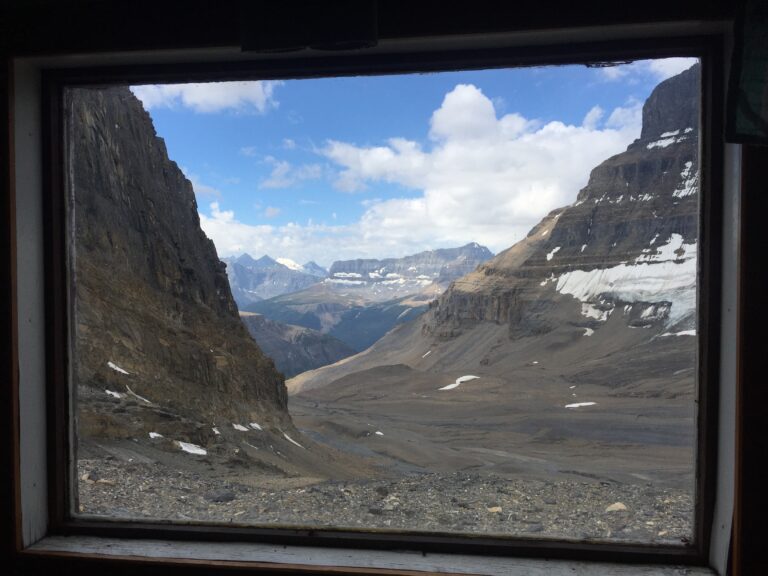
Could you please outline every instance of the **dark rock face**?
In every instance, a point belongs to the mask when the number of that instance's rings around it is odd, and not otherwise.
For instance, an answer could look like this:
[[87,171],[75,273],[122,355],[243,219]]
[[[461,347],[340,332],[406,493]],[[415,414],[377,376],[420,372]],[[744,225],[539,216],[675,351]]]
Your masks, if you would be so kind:
[[259,315],[243,315],[242,320],[251,335],[264,353],[274,360],[276,367],[288,378],[308,370],[332,364],[357,352],[336,338],[304,327],[279,323]]
[[565,296],[580,299],[585,322],[603,322],[614,312],[623,313],[629,326],[646,326],[653,323],[684,329],[695,328],[695,264],[698,233],[698,206],[699,164],[698,155],[700,73],[698,65],[658,85],[644,105],[642,135],[624,152],[605,161],[592,171],[588,185],[582,189],[573,205],[553,211],[531,230],[527,238],[479,267],[477,271],[458,280],[438,301],[434,301],[424,326],[424,333],[450,338],[463,328],[484,321],[508,324],[513,337],[549,332],[561,319],[556,310]]
[[647,99],[643,107],[643,123],[639,145],[641,142],[656,139],[664,133],[678,130],[682,132],[689,127],[698,128],[699,121],[700,67],[697,65],[660,84]]
[[192,418],[209,422],[256,421],[287,425],[285,380],[249,336],[238,316],[225,271],[213,244],[201,230],[192,186],[173,161],[169,160],[163,141],[155,133],[151,119],[127,88],[74,89],[68,92],[70,180],[74,219],[74,279],[77,287],[74,325],[77,384],[97,390],[136,395],[139,403],[146,401]]
[[244,308],[251,303],[304,289],[322,280],[326,275],[324,270],[317,265],[309,271],[292,269],[266,255],[258,259],[253,259],[249,254],[244,254],[238,257],[232,257],[223,259],[227,266],[226,270],[233,296],[239,307]]
[[471,243],[458,248],[431,250],[401,258],[375,259],[360,259],[334,262],[330,268],[328,282],[346,290],[364,290],[375,300],[389,299],[415,293],[434,283],[447,285],[451,281],[472,271],[480,264],[494,256],[487,248],[476,243]]

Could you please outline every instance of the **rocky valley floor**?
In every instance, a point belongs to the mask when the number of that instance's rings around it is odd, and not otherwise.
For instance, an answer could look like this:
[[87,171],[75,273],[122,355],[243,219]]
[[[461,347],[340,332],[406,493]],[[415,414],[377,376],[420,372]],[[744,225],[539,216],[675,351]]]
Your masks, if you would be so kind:
[[608,540],[684,544],[691,536],[692,497],[689,492],[678,489],[661,489],[648,483],[626,484],[593,481],[512,479],[468,473],[436,474],[416,474],[389,480],[307,482],[299,478],[280,479],[268,476],[225,477],[201,464],[198,472],[173,470],[157,463],[124,463],[111,456],[100,459],[82,459],[77,467],[80,480],[79,508],[82,513],[124,519],[129,518],[234,524],[472,533],[591,540]]
[[[618,397],[597,386],[579,385],[577,400],[597,401],[596,406],[566,410],[562,404],[574,399],[570,381],[542,377],[543,368],[538,363],[516,373],[517,387],[499,378],[481,377],[448,391],[438,391],[435,378],[403,367],[385,367],[365,374],[378,384],[355,394],[355,381],[291,398],[290,406],[301,447],[266,432],[223,429],[206,455],[190,454],[177,449],[166,439],[151,439],[144,428],[134,438],[88,439],[81,443],[77,470],[80,513],[115,518],[156,519],[189,522],[491,534],[555,538],[683,544],[691,538],[693,507],[689,398],[647,399]],[[327,459],[326,454],[341,454],[324,473],[307,473],[315,465],[310,457]],[[151,407],[128,406],[131,418],[148,420]],[[121,409],[126,401],[103,400],[100,410]],[[399,397],[382,393],[400,381]],[[536,389],[523,381],[536,379]]]

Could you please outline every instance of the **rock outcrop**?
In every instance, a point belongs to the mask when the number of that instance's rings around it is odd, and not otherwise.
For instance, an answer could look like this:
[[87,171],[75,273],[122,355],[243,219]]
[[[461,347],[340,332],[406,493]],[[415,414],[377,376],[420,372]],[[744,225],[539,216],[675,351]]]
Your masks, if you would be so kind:
[[[69,168],[73,221],[75,306],[73,322],[75,377],[80,388],[94,393],[133,398],[139,404],[162,408],[180,417],[208,423],[207,435],[212,423],[259,421],[265,426],[291,426],[287,412],[284,379],[250,337],[239,318],[226,273],[213,244],[201,229],[192,186],[168,155],[163,140],[156,135],[150,116],[126,87],[96,89],[74,89],[68,92]],[[80,411],[81,433],[104,431],[97,421],[104,416],[90,411],[84,399]]]
[[276,322],[258,314],[243,313],[242,320],[251,335],[264,353],[273,359],[277,368],[288,378],[303,372],[336,362],[357,352],[337,338],[304,327]]

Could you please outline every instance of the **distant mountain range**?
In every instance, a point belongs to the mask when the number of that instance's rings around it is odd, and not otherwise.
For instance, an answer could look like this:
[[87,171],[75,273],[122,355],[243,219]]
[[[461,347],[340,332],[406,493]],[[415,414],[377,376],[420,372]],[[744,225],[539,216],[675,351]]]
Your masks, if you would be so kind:
[[364,350],[398,324],[412,320],[427,309],[429,302],[441,294],[452,281],[471,271],[494,255],[486,248],[474,242],[458,248],[431,250],[400,258],[382,259],[362,259],[334,262],[327,278],[304,289],[247,304],[243,310],[257,313],[278,322],[301,326],[334,336],[356,351]]
[[338,289],[354,291],[357,295],[373,301],[382,301],[418,293],[431,286],[438,292],[442,292],[450,282],[472,271],[480,264],[493,257],[493,253],[485,247],[473,242],[457,248],[430,250],[401,258],[373,259],[359,259],[334,262],[330,268],[329,275],[325,282]]
[[227,265],[227,273],[234,298],[241,310],[249,310],[252,303],[303,290],[322,281],[334,292],[353,292],[356,298],[362,298],[367,301],[386,301],[422,292],[426,289],[437,297],[451,281],[470,272],[494,255],[487,248],[475,243],[456,248],[431,250],[400,258],[347,260],[334,262],[329,271],[312,261],[302,265],[286,258],[273,258],[268,255],[255,259],[247,253],[222,259]]
[[267,255],[255,260],[248,253],[235,257],[221,259],[227,264],[227,274],[234,299],[238,305],[242,309],[254,302],[287,293],[298,291],[308,287],[324,279],[328,274],[326,270],[312,261],[302,266],[289,259],[281,258],[274,259]]

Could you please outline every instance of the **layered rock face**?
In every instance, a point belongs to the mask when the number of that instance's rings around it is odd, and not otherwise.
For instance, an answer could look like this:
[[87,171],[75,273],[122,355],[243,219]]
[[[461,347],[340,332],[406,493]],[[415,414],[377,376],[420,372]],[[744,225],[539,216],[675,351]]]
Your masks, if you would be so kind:
[[512,338],[547,333],[563,319],[557,308],[576,300],[586,326],[597,326],[614,314],[622,314],[630,327],[661,326],[670,331],[693,331],[695,327],[699,163],[698,156],[700,74],[698,65],[660,84],[644,104],[642,134],[626,151],[607,160],[593,170],[587,186],[579,192],[576,203],[552,212],[531,230],[527,238],[460,279],[433,304],[424,324],[423,333],[450,338],[478,322],[489,321],[508,325]]
[[330,269],[327,284],[348,290],[365,291],[372,300],[392,299],[416,293],[433,284],[447,284],[451,281],[473,270],[480,264],[494,256],[487,248],[476,243],[471,243],[458,248],[431,250],[401,258],[377,259],[360,259],[334,262]]
[[244,308],[251,303],[281,295],[302,290],[322,280],[327,274],[323,269],[313,262],[308,263],[306,269],[287,261],[287,265],[266,255],[258,259],[253,259],[248,253],[237,257],[226,258],[222,260],[227,264],[227,274],[234,299],[240,308]]
[[[108,391],[209,423],[247,421],[288,425],[284,379],[250,337],[239,318],[224,268],[211,241],[201,229],[192,186],[168,155],[163,141],[156,134],[150,117],[127,88],[77,89],[68,92],[70,198],[73,202],[74,282],[76,286],[74,325],[75,371],[78,384],[91,390]],[[87,410],[79,416],[87,420]]]

